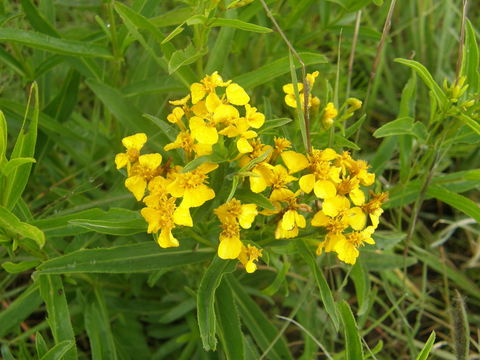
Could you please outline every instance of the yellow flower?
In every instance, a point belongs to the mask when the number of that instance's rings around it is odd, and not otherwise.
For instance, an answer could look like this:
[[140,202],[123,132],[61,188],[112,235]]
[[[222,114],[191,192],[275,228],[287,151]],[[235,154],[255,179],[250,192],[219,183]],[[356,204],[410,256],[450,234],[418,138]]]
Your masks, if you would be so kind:
[[246,112],[245,117],[249,125],[250,126],[257,129],[263,126],[263,125],[265,121],[265,115],[259,112],[258,113],[256,107],[252,107],[248,104],[246,104],[245,107]]
[[225,203],[214,210],[214,212],[222,223],[226,223],[230,220],[238,221],[241,227],[245,229],[249,229],[257,214],[258,214],[257,207],[255,204],[243,204],[237,199],[233,198],[233,199]]
[[[362,230],[365,226],[365,217],[360,207],[350,207],[350,201],[346,197],[337,195],[337,196],[332,197],[325,200],[322,205],[322,212],[327,216],[333,218],[340,217],[342,222],[350,226],[355,230]],[[312,224],[313,226],[313,219]]]
[[245,268],[248,273],[252,273],[256,271],[257,267],[256,263],[254,262],[258,260],[258,258],[262,256],[262,250],[257,248],[256,247],[251,245],[247,245],[246,247],[242,245],[241,251],[239,256],[238,257],[238,258]]
[[219,124],[223,123],[227,125],[234,124],[240,117],[239,111],[233,106],[231,105],[226,104],[222,104],[215,108],[215,109],[213,113],[213,121],[215,124]]
[[251,139],[257,136],[256,132],[252,130],[248,130],[249,128],[249,124],[245,118],[240,118],[233,124],[228,126],[219,132],[219,134],[224,135],[228,137],[235,137],[240,136],[236,143],[238,151],[242,154],[246,153],[250,153],[254,149],[247,139]]
[[211,145],[218,143],[218,133],[214,122],[206,121],[202,118],[196,116],[192,116],[189,121],[189,127],[192,135],[200,144],[204,144]]
[[[294,84],[290,83],[283,86],[283,90],[286,95],[285,98],[285,102],[289,107],[297,108],[297,104],[295,95]],[[311,92],[315,82],[315,78],[320,74],[316,71],[311,74],[307,74],[307,81],[309,84],[309,91]],[[297,88],[299,93],[300,101],[302,108],[304,108],[304,87],[302,82],[297,83]],[[308,100],[308,106],[310,107],[315,106],[313,107],[318,107],[320,101],[317,97],[313,97],[309,93]]]
[[362,246],[366,243],[371,244],[375,244],[375,243],[371,236],[375,230],[372,225],[359,232],[354,232],[347,234],[339,239],[334,246],[334,250],[338,253],[338,258],[342,261],[349,264],[355,264],[356,260],[359,255],[358,247]]
[[211,154],[212,150],[212,146],[208,144],[201,144],[195,143],[195,139],[193,138],[188,130],[184,131],[181,131],[177,136],[175,141],[164,146],[164,150],[167,151],[174,149],[181,148],[186,152],[188,159],[193,151],[198,156],[206,155]]
[[334,118],[338,115],[338,111],[337,110],[332,102],[328,102],[326,106],[323,113],[322,120],[323,123],[326,128],[330,128],[332,126]]
[[246,105],[250,100],[250,98],[243,88],[239,85],[235,83],[231,83],[233,84],[228,85],[226,89],[226,95],[227,99],[231,104],[239,106]]
[[384,202],[388,200],[388,193],[384,193],[374,194],[372,192],[372,199],[367,203],[362,205],[361,208],[365,213],[369,215],[371,221],[373,226],[373,228],[377,228],[379,223],[379,219],[383,212],[383,208],[382,210],[381,207]]
[[271,185],[272,165],[265,162],[261,162],[253,167],[251,170],[252,176],[249,176],[250,184],[250,188],[252,192],[257,193],[263,192],[267,187]]
[[173,182],[169,184],[167,189],[171,195],[178,198],[182,197],[183,199],[180,206],[188,208],[201,206],[207,201],[213,199],[215,196],[215,192],[206,185],[208,177],[207,174],[217,168],[219,164],[208,163],[204,163],[190,172],[175,174]]
[[216,87],[224,87],[228,86],[231,82],[223,82],[222,76],[220,76],[216,70],[213,74],[205,76],[200,83],[193,83],[190,87],[191,94],[192,104],[195,104],[200,101],[208,94],[214,92]]
[[326,199],[336,195],[336,188],[335,184],[340,183],[340,174],[341,168],[334,166],[331,162],[339,155],[332,149],[328,148],[324,150],[313,149],[311,154],[307,156],[293,151],[286,151],[281,154],[282,159],[288,168],[290,173],[294,173],[302,170],[308,167],[310,174],[305,175],[300,178],[299,182],[300,188],[306,193],[310,193],[313,189],[316,196],[321,199]]
[[233,219],[226,219],[225,223],[221,224],[222,231],[219,237],[220,243],[218,249],[218,256],[223,259],[235,259],[239,257],[241,250],[243,245],[240,239],[240,228],[238,223]]
[[128,177],[125,182],[125,185],[129,191],[130,190],[139,202],[143,197],[148,183],[151,179],[160,174],[160,165],[162,160],[162,156],[157,153],[153,154],[148,154],[139,156],[138,161],[131,167],[129,172]]
[[358,206],[365,204],[365,193],[359,188],[360,182],[359,178],[353,177],[347,177],[342,179],[340,183],[336,184],[337,194],[342,195],[348,195],[354,204]]
[[285,201],[293,196],[293,192],[286,187],[291,182],[298,179],[288,174],[287,169],[281,165],[276,165],[271,169],[271,173],[269,176],[269,186],[272,186],[272,192],[270,196],[270,201]]
[[[275,239],[286,238],[293,238],[298,236],[299,228],[305,228],[306,222],[304,216],[299,213],[298,210],[307,211],[311,211],[310,207],[304,204],[298,204],[298,196],[300,191],[295,192],[297,193],[290,192],[290,195],[279,201],[272,201],[276,209],[277,210],[265,212],[265,215],[272,215],[278,213],[282,216],[276,227],[275,234]],[[281,203],[286,203],[286,207],[282,209]]]
[[172,105],[179,106],[185,106],[188,102],[190,99],[190,95],[188,95],[178,100],[171,100],[168,102]]
[[373,184],[375,180],[375,174],[369,173],[368,174],[368,170],[369,166],[367,162],[363,160],[351,160],[348,165],[348,169],[351,175],[357,177],[360,181],[361,185],[368,186],[369,186]]
[[142,133],[137,133],[137,134],[123,138],[122,143],[126,149],[125,153],[116,154],[115,161],[117,169],[120,169],[126,166],[129,167],[133,163],[137,161],[140,154],[141,149],[146,142],[147,138],[146,134]]

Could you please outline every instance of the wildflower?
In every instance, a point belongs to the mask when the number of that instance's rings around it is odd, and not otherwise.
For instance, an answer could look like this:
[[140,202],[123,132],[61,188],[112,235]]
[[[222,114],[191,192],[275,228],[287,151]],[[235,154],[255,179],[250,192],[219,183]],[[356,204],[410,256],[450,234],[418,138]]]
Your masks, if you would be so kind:
[[249,126],[257,129],[263,126],[263,125],[265,121],[265,115],[257,111],[256,107],[252,107],[248,104],[246,104],[245,107],[246,115],[245,113],[245,118],[248,123]]
[[334,247],[335,252],[337,252],[339,259],[344,262],[350,264],[355,264],[356,260],[359,255],[358,247],[363,246],[364,243],[371,244],[375,244],[375,243],[371,236],[373,234],[374,230],[373,226],[369,226],[360,232],[354,232],[347,234],[344,236],[340,236]]
[[[297,108],[297,104],[295,94],[294,85],[291,83],[283,86],[283,90],[286,95],[285,98],[285,102],[289,107]],[[311,74],[307,74],[306,78],[309,85],[309,90],[312,89],[315,82],[316,76],[317,78],[320,72],[316,71]],[[303,83],[297,83],[297,88],[299,93],[300,101],[302,108],[304,107],[304,88]],[[314,106],[315,107],[319,105],[321,101],[317,97],[313,97],[309,93],[308,100],[308,106],[310,107]]]
[[175,141],[164,146],[164,150],[167,151],[174,149],[181,148],[184,150],[187,155],[187,158],[190,158],[190,154],[194,151],[197,156],[207,155],[212,152],[212,146],[208,144],[201,144],[195,143],[195,139],[193,138],[188,130],[182,131],[177,135],[177,137]]
[[185,128],[185,126],[182,120],[183,117],[185,113],[183,109],[180,107],[175,107],[169,115],[167,115],[167,120],[170,122],[178,125],[180,129],[184,130]]
[[252,273],[256,271],[257,267],[256,263],[254,262],[258,260],[258,258],[262,256],[262,250],[257,248],[254,246],[250,245],[244,246],[242,245],[241,251],[238,257],[238,258],[245,268],[245,269],[248,273]]
[[243,204],[237,199],[233,198],[233,199],[225,203],[214,210],[214,212],[222,223],[224,223],[230,220],[238,221],[241,227],[245,229],[249,229],[257,214],[258,214],[257,207],[255,204]]
[[240,228],[238,223],[233,219],[227,218],[225,222],[221,224],[222,231],[219,237],[220,243],[218,249],[218,256],[223,259],[236,259],[240,254],[243,245],[240,239]]
[[171,100],[168,102],[172,105],[179,106],[186,106],[186,105],[190,99],[190,94],[188,94],[188,95],[180,99],[176,100]]
[[168,185],[167,189],[171,195],[178,198],[182,197],[183,199],[180,206],[188,208],[201,206],[207,201],[213,199],[215,196],[215,191],[206,185],[208,177],[207,174],[217,168],[219,164],[209,163],[204,163],[190,172],[182,173],[178,173],[174,175],[174,180]]
[[364,213],[369,215],[373,228],[377,228],[379,223],[379,219],[383,212],[382,205],[388,198],[388,193],[381,193],[377,194],[371,193],[372,199],[367,203],[360,206]]
[[281,165],[275,165],[271,170],[269,177],[269,182],[272,187],[272,192],[270,196],[270,200],[275,201],[282,201],[289,198],[293,195],[293,192],[286,187],[291,182],[298,179],[288,174],[287,169]]
[[203,78],[200,83],[193,83],[190,87],[192,104],[195,104],[201,100],[207,95],[214,92],[216,87],[224,87],[228,86],[230,82],[223,82],[222,76],[220,76],[216,70],[214,73],[208,76],[208,75]]
[[360,184],[360,180],[356,177],[347,177],[342,179],[340,183],[336,184],[337,194],[342,195],[348,195],[354,204],[358,206],[365,204],[365,193],[359,188]]
[[348,169],[351,175],[357,177],[360,181],[361,185],[368,186],[372,185],[375,180],[375,174],[368,173],[369,166],[367,162],[363,160],[351,160],[348,165]]
[[199,143],[203,144],[212,145],[218,143],[218,133],[214,122],[206,121],[202,118],[196,116],[192,116],[189,121],[189,127],[192,135]]
[[253,147],[248,141],[248,139],[251,139],[257,136],[256,132],[252,130],[248,130],[249,128],[249,124],[245,118],[240,118],[233,124],[228,126],[219,132],[219,134],[224,135],[228,137],[235,137],[239,136],[240,138],[236,141],[237,148],[240,153],[248,153],[253,151]]
[[[275,231],[275,239],[288,238],[293,238],[298,236],[299,228],[305,228],[306,224],[306,221],[303,215],[298,212],[299,210],[306,211],[311,211],[311,209],[308,205],[298,203],[298,198],[300,191],[295,192],[297,193],[290,192],[289,196],[284,198],[280,201],[275,201],[273,202],[277,210],[265,212],[265,215],[272,215],[277,213],[282,214]],[[283,209],[281,203],[286,203],[286,205]]]
[[130,190],[138,201],[142,199],[149,181],[156,176],[160,174],[160,165],[162,160],[162,156],[157,153],[153,153],[139,156],[138,160],[139,161],[132,165],[129,171],[128,177],[125,182],[125,185],[129,191]]
[[126,149],[125,153],[116,154],[115,161],[117,169],[120,169],[126,166],[130,167],[131,164],[137,161],[140,154],[141,149],[147,141],[147,136],[143,133],[137,133],[137,134],[126,137],[122,139],[122,143]]
[[326,106],[323,113],[322,120],[324,127],[328,129],[329,128],[333,125],[333,121],[336,116],[338,115],[338,111],[337,110],[332,102],[328,102]]
[[261,162],[253,167],[251,171],[252,175],[249,177],[250,181],[250,187],[252,192],[257,193],[263,192],[267,187],[271,185],[271,178],[272,170],[271,172],[273,166],[265,162]]

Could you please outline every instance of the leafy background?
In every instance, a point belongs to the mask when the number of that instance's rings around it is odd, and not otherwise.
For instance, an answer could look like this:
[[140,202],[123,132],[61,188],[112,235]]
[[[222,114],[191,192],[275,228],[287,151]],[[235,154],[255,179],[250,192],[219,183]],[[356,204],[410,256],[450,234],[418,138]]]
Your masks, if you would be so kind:
[[[462,73],[467,75],[468,94],[475,99],[479,89],[477,31],[480,7],[473,1],[468,8],[470,23],[462,20],[462,4],[455,0],[432,1],[306,0],[266,1],[285,34],[311,70],[321,71],[316,93],[323,101],[343,102],[349,95],[365,100],[364,116],[349,121],[345,137],[335,138],[337,146],[353,147],[356,156],[369,160],[381,186],[391,194],[375,247],[362,249],[359,263],[353,267],[341,265],[329,256],[314,257],[310,244],[316,237],[311,232],[298,241],[272,241],[271,226],[257,230],[255,240],[273,247],[265,263],[253,276],[214,256],[218,228],[201,210],[194,213],[195,229],[180,230],[181,248],[162,251],[145,232],[146,227],[133,198],[123,187],[124,177],[114,168],[114,154],[122,151],[121,138],[134,132],[147,132],[150,150],[159,152],[175,133],[164,119],[169,111],[168,100],[185,96],[189,84],[216,70],[245,87],[256,105],[270,120],[294,117],[283,103],[282,85],[291,81],[288,49],[257,0],[242,8],[225,10],[230,1],[220,1],[216,9],[209,0],[171,1],[22,0],[0,2],[0,39],[1,95],[0,178],[0,259],[3,270],[0,274],[0,340],[3,359],[188,359],[245,358],[426,359],[430,351],[438,359],[477,358],[480,296],[478,265],[480,260],[478,190],[480,176],[478,118],[465,125],[446,115],[445,127],[456,126],[453,135],[439,148],[427,142],[432,111],[431,90],[441,95],[433,81],[454,80],[459,50],[463,55]],[[295,121],[285,126],[274,120],[264,136],[267,140],[276,134],[288,136],[301,148],[301,139]],[[229,191],[230,180],[221,175],[211,180],[214,188]],[[441,152],[435,167],[426,167],[433,150]],[[316,126],[311,137],[315,147],[324,144]],[[466,30],[464,49],[459,48],[462,21]],[[390,31],[384,27],[389,11],[393,8]],[[395,62],[395,58],[414,59],[426,67],[407,61]]]

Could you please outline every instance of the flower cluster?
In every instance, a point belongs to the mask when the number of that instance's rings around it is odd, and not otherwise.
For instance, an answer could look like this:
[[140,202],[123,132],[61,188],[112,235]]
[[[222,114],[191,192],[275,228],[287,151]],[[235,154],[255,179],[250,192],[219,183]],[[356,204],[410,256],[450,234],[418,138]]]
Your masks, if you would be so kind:
[[[209,174],[220,166],[216,163],[198,161],[198,167],[184,167],[191,160],[214,153],[219,146],[229,154],[224,167],[237,179],[227,199],[213,211],[220,223],[218,256],[223,259],[238,259],[249,273],[255,271],[263,250],[251,241],[242,240],[241,228],[251,232],[262,231],[267,224],[274,223],[276,228],[271,234],[277,239],[291,239],[297,237],[302,229],[311,226],[321,228],[317,252],[336,252],[340,260],[353,265],[359,255],[358,247],[373,243],[372,234],[378,226],[383,203],[388,198],[385,193],[367,193],[367,188],[374,183],[375,175],[368,172],[368,164],[362,160],[354,160],[348,152],[338,153],[332,149],[313,149],[307,154],[294,151],[289,140],[279,137],[271,138],[271,144],[263,143],[256,131],[265,123],[265,116],[249,103],[251,98],[240,85],[224,79],[216,71],[190,86],[190,94],[179,100],[170,101],[172,108],[166,119],[180,130],[174,142],[164,145],[165,152],[181,148],[185,164],[174,164],[171,158],[162,164],[162,154],[140,154],[148,136],[142,133],[123,138],[126,151],[117,155],[115,161],[118,169],[126,168],[127,176],[125,184],[138,201],[145,203],[140,212],[148,224],[148,232],[155,235],[160,246],[166,248],[180,245],[171,232],[177,226],[194,226],[189,209],[198,207],[226,192],[211,188],[208,181]],[[259,203],[243,203],[235,197],[235,190],[251,191],[250,199],[266,198],[271,206],[259,210]],[[322,111],[322,123],[332,124],[339,113],[331,102]],[[348,99],[341,110],[344,119],[362,106],[360,100]],[[297,107],[293,84],[283,86],[286,104],[291,107]],[[320,108],[320,99],[308,93],[309,108]],[[312,89],[319,72],[307,75],[308,86]],[[254,221],[262,215],[266,221],[255,228]],[[303,93],[303,84],[297,83],[299,92]],[[304,96],[300,96],[301,107],[304,107]]]

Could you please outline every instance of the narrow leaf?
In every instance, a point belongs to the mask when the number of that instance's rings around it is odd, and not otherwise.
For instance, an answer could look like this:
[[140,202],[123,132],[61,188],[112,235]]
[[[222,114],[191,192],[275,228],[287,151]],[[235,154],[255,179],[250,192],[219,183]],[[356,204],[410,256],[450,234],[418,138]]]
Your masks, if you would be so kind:
[[358,329],[352,312],[349,306],[345,301],[341,301],[338,305],[338,309],[341,317],[344,329],[345,338],[346,360],[361,360],[364,358],[362,346],[360,338],[360,333]]

